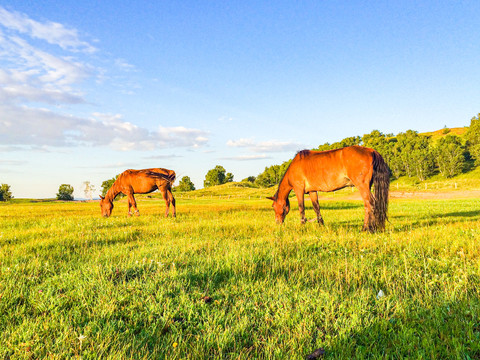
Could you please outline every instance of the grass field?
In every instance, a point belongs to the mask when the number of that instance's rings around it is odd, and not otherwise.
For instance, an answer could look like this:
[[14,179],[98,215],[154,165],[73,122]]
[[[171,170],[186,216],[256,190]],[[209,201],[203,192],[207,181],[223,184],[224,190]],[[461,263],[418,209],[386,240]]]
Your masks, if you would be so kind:
[[[156,198],[143,197],[138,201],[141,217],[127,218],[125,200],[117,201],[112,218],[101,218],[98,203],[23,202],[0,205],[0,359],[76,358],[149,359],[304,359],[317,348],[325,349],[325,359],[480,359],[480,199],[444,200],[391,200],[386,233],[372,235],[360,232],[363,216],[361,201],[321,201],[326,227],[319,227],[312,222],[301,227],[295,203],[283,226],[276,226],[270,203],[245,190],[244,195],[206,194],[198,197],[178,195],[178,218],[163,219],[164,203]],[[308,202],[307,218],[314,218],[314,212]]]

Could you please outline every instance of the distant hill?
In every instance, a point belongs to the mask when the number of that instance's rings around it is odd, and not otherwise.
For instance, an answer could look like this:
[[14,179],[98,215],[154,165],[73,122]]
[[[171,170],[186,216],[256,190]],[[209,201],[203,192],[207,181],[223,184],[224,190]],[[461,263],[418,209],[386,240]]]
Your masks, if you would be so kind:
[[431,136],[432,140],[436,141],[437,140],[448,135],[456,135],[461,137],[465,134],[468,129],[468,127],[458,127],[454,128],[445,128],[438,130],[430,132],[420,133],[420,135]]

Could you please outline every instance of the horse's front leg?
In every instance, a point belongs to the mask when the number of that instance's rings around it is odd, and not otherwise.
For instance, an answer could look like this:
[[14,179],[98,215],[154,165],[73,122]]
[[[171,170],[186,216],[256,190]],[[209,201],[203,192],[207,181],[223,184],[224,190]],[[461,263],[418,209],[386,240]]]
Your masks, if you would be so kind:
[[[130,216],[134,214],[137,216],[139,216],[139,211],[137,208],[136,201],[133,195],[133,193],[128,193],[130,194],[127,194],[128,199],[128,203],[129,209],[128,216]],[[133,208],[133,213],[131,210],[132,206]]]
[[301,224],[305,224],[306,222],[305,214],[304,199],[304,191],[303,189],[300,191],[295,191],[297,198],[298,204],[301,220]]
[[317,216],[317,220],[318,224],[323,225],[324,225],[324,221],[322,216],[320,212],[320,208],[318,200],[318,195],[316,191],[313,191],[309,193],[310,199],[311,199],[314,210]]

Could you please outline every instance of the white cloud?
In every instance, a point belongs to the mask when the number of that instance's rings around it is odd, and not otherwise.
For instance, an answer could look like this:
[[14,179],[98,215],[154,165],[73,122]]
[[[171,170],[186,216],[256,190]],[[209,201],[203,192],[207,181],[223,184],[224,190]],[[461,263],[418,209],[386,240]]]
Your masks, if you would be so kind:
[[32,45],[32,38],[38,38],[57,45],[62,49],[73,51],[77,49],[86,47],[86,43],[79,40],[76,31],[66,29],[58,24],[52,23],[42,24],[33,20],[22,14],[7,11],[0,5],[0,102],[5,103],[16,103],[33,102],[59,105],[64,104],[74,104],[85,103],[83,96],[80,92],[74,90],[72,86],[77,84],[92,75],[93,70],[91,66],[72,57],[70,53],[55,55]]
[[231,147],[235,147],[246,148],[250,151],[255,152],[268,152],[270,153],[275,152],[296,151],[304,147],[300,144],[293,142],[280,141],[276,140],[271,140],[267,141],[257,142],[252,139],[244,138],[236,140],[228,140],[226,144]]
[[[124,120],[120,114],[93,113],[90,118],[63,113],[57,109],[87,103],[82,93],[78,89],[83,80],[98,76],[105,76],[102,70],[88,64],[90,54],[97,50],[87,42],[82,40],[77,30],[69,28],[57,23],[46,21],[42,22],[31,19],[27,15],[7,10],[0,5],[0,142],[4,151],[19,149],[47,149],[51,147],[82,146],[109,146],[118,150],[150,150],[173,147],[199,147],[208,142],[208,135],[205,131],[182,127],[165,127],[161,126],[154,130],[143,128]],[[117,59],[112,61],[116,68],[126,71],[136,70],[125,59]],[[33,40],[42,40],[57,47],[52,50],[52,46],[41,48],[39,42]]]
[[124,59],[119,58],[115,60],[115,66],[125,71],[135,71],[136,69],[134,65],[130,64]]
[[10,160],[4,160],[0,159],[0,166],[4,165],[7,166],[21,166],[26,164],[26,161]]
[[145,159],[151,160],[162,159],[169,159],[178,158],[182,158],[183,156],[175,154],[162,154],[158,155],[154,155],[145,157],[142,158]]
[[18,12],[6,10],[4,7],[0,6],[0,24],[6,28],[34,38],[46,41],[50,44],[58,46],[65,50],[76,52],[84,52],[91,53],[97,50],[87,42],[81,40],[76,29],[70,29],[58,23],[49,21],[45,22],[39,22],[30,18],[26,15]]
[[44,146],[77,146],[81,145],[100,146],[109,146],[117,150],[125,151],[130,150],[152,150],[160,148],[179,147],[195,147],[200,146],[207,142],[206,133],[200,130],[181,127],[161,127],[161,131],[152,131],[122,120],[121,115],[113,115],[96,113],[92,118],[87,119],[56,113],[46,109],[19,107],[2,104],[0,108],[0,113],[5,114],[0,120],[0,142],[5,145],[25,145],[33,147]]
[[260,154],[258,155],[244,155],[229,157],[224,157],[220,159],[222,160],[226,160],[243,161],[260,160],[267,159],[271,159],[271,157],[264,154]]
[[233,117],[223,116],[222,116],[217,120],[220,122],[231,122],[233,121]]

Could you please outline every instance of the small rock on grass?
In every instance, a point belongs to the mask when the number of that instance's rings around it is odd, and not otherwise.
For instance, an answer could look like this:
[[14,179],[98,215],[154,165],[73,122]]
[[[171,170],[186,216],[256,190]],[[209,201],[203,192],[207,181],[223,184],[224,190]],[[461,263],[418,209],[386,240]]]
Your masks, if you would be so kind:
[[202,299],[204,303],[211,303],[213,301],[212,297],[206,296],[205,295]]
[[317,349],[312,353],[305,358],[308,360],[313,360],[318,359],[325,354],[325,350],[322,348],[318,348],[320,349]]

